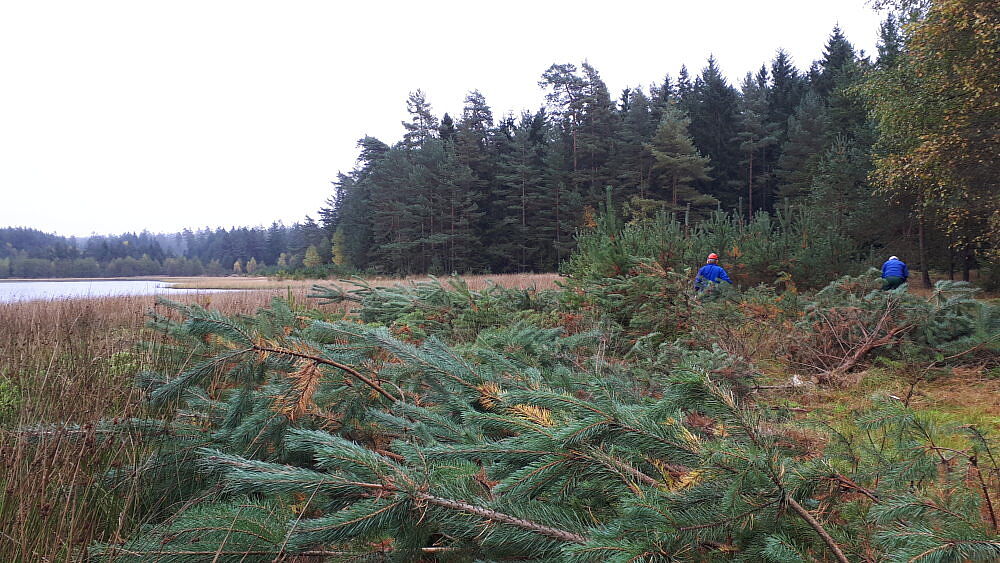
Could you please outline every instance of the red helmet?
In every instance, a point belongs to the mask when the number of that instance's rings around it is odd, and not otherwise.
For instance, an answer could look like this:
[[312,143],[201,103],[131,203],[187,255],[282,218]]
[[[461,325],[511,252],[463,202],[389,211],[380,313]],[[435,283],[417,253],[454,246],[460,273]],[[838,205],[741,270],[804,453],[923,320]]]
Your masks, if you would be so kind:
[[708,260],[716,260],[719,258],[717,254],[715,253],[710,253],[708,256]]

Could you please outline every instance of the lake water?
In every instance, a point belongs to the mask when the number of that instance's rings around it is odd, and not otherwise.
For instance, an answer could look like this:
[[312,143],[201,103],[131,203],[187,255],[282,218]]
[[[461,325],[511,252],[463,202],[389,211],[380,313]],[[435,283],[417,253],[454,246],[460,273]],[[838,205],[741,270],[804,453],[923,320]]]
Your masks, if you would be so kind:
[[215,290],[171,289],[167,283],[156,280],[95,280],[73,281],[11,281],[7,282],[0,280],[0,302],[43,300],[131,295],[174,295],[190,293],[205,293],[230,290]]

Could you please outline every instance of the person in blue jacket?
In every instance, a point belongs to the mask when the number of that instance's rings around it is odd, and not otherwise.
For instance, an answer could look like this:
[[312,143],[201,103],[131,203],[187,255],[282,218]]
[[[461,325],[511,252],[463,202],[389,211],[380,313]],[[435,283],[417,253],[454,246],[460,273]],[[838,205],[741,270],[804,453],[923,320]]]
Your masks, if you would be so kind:
[[718,255],[712,252],[708,257],[706,265],[702,266],[697,273],[694,284],[694,288],[698,291],[702,291],[714,285],[723,281],[732,285],[732,283],[726,271],[722,267],[718,266]]
[[892,256],[882,265],[883,290],[891,290],[896,288],[906,282],[909,274],[907,265],[896,256]]

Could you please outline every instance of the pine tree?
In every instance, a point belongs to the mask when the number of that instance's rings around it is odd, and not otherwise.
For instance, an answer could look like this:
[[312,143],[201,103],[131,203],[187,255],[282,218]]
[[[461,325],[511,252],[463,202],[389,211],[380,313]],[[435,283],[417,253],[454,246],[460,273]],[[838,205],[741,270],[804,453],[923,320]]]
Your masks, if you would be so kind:
[[688,203],[696,208],[714,206],[719,202],[713,198],[697,192],[692,186],[693,181],[708,179],[707,173],[709,159],[700,155],[688,134],[688,127],[691,122],[676,106],[670,106],[664,110],[663,118],[652,140],[647,146],[655,161],[651,169],[657,176],[657,183],[663,191],[674,210],[680,210]]
[[[137,378],[152,407],[170,418],[111,420],[87,431],[92,440],[126,436],[147,441],[152,455],[141,467],[155,494],[169,497],[170,517],[148,523],[119,543],[93,544],[88,556],[131,561],[162,559],[199,562],[207,557],[260,561],[297,557],[412,559],[431,557],[454,559],[661,560],[847,560],[904,558],[914,561],[995,559],[1000,553],[994,486],[999,471],[995,437],[974,426],[957,427],[912,410],[905,399],[881,397],[833,429],[807,427],[747,396],[749,365],[721,350],[665,346],[655,395],[637,372],[597,358],[608,352],[602,333],[568,335],[513,320],[535,310],[551,313],[542,296],[494,287],[478,292],[455,280],[394,287],[316,288],[316,296],[332,302],[354,301],[356,317],[332,322],[312,319],[279,300],[258,314],[228,317],[195,305],[160,303],[181,315],[155,315],[151,325],[171,340],[169,368]],[[935,302],[898,292],[873,292],[857,279],[843,279],[816,295],[813,311],[861,309],[917,333],[930,326],[955,326],[958,317],[1000,320],[991,309],[962,313],[970,303],[947,287]],[[432,335],[410,340],[410,320],[434,326]],[[132,482],[131,467],[108,474],[109,485]],[[461,341],[448,343],[450,332],[473,326]],[[877,314],[877,307],[892,304],[905,314]],[[726,305],[701,309],[708,316]]]
[[420,146],[429,139],[438,135],[439,123],[437,119],[431,112],[431,106],[427,100],[424,92],[419,89],[410,93],[407,100],[407,111],[410,115],[410,121],[402,123],[406,131],[403,138],[403,144],[409,148],[415,148]]

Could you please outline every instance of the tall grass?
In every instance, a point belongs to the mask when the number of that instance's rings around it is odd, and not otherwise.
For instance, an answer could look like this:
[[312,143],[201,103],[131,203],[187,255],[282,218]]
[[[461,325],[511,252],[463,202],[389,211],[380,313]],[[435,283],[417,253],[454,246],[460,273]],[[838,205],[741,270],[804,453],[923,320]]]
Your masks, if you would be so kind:
[[[142,416],[142,403],[131,382],[135,372],[160,367],[159,336],[144,328],[145,314],[155,306],[153,297],[129,297],[0,303],[0,561],[58,561],[82,559],[85,546],[95,539],[112,539],[126,533],[143,519],[136,511],[134,483],[109,490],[100,477],[112,468],[139,466],[147,453],[139,443],[97,435],[98,421]],[[229,313],[251,312],[267,304],[274,295],[288,296],[287,292],[262,292],[180,295],[177,301],[194,301]],[[292,299],[304,301],[304,290],[291,292]]]
[[[142,399],[131,383],[135,372],[163,367],[162,336],[144,328],[147,313],[158,305],[150,295],[102,298],[0,303],[0,561],[61,561],[85,559],[85,547],[94,541],[115,541],[131,533],[145,518],[136,481],[109,487],[102,478],[110,469],[140,467],[149,454],[144,445],[124,437],[110,438],[100,434],[97,425],[102,421],[143,416]],[[273,296],[285,297],[300,305],[317,306],[305,297],[312,282],[277,282],[270,290],[172,295],[176,301],[193,302],[227,313],[250,313],[269,304]],[[485,287],[487,279],[506,286],[551,288],[556,275],[478,276],[469,280],[473,288]],[[341,306],[324,306],[331,315],[342,312]],[[398,283],[404,280],[379,280],[375,283]]]
[[[266,289],[279,290],[283,289],[304,290],[317,283],[323,285],[342,283],[335,279],[325,280],[288,280],[260,277],[194,277],[192,278],[164,278],[174,287],[180,289]],[[545,289],[554,289],[558,274],[548,273],[546,274],[515,274],[473,275],[461,276],[472,290],[482,290],[490,283],[507,287]],[[367,282],[373,285],[386,285],[407,284],[430,280],[429,276],[413,276],[404,278],[390,278],[386,277],[366,278]],[[438,278],[444,279],[445,275]]]

